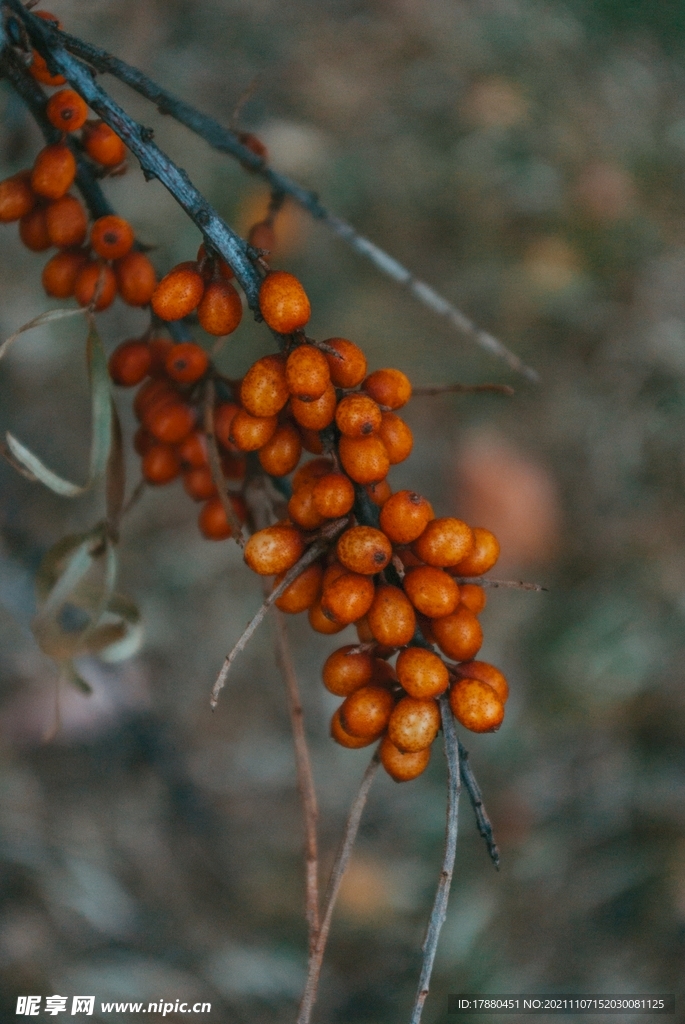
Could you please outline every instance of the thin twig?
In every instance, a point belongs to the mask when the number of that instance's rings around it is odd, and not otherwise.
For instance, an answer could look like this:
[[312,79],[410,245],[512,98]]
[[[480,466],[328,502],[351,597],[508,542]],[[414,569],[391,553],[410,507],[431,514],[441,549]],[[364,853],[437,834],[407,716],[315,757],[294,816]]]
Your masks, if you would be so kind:
[[511,396],[515,393],[513,388],[507,385],[491,383],[469,385],[458,383],[453,384],[415,387],[412,390],[412,397],[429,396],[434,396],[445,393],[474,393],[489,392],[501,394],[507,396]]
[[322,921],[315,947],[309,958],[307,979],[297,1019],[297,1024],[309,1024],[314,1003],[316,998],[320,973],[334,909],[344,874],[348,864],[370,788],[380,763],[377,749],[365,772],[356,796],[350,808],[345,828],[331,873],[324,900]]
[[318,855],[317,831],[318,809],[310,757],[306,737],[298,683],[293,663],[284,615],[277,608],[275,614],[277,659],[285,682],[294,744],[298,786],[302,806],[305,836],[306,910],[306,918],[309,930],[309,952],[313,953],[319,930]]
[[548,588],[536,583],[512,580],[495,580],[485,576],[469,577],[454,576],[455,581],[460,584],[476,584],[484,587],[517,589],[529,591],[548,592]]
[[237,656],[242,652],[272,605],[295,579],[329,547],[331,539],[344,529],[350,520],[346,517],[342,519],[332,521],[321,531],[321,535],[286,574],[283,579],[271,592],[248,625],[231,651],[226,657],[212,689],[210,704],[213,710],[216,708],[220,692],[223,688],[232,664]]
[[429,285],[414,276],[408,269],[378,246],[360,234],[348,223],[330,213],[320,202],[317,195],[269,167],[264,160],[240,141],[240,134],[224,127],[212,118],[201,113],[158,85],[139,71],[100,48],[48,26],[44,34],[51,32],[53,39],[59,39],[68,50],[82,58],[99,71],[110,73],[155,104],[162,114],[170,115],[202,138],[212,147],[235,157],[248,170],[263,178],[272,190],[287,194],[316,219],[323,223],[360,255],[367,259],[379,270],[405,288],[416,299],[484,349],[505,362],[513,370],[536,382],[540,376],[491,334],[477,327],[472,320]]
[[456,853],[458,828],[458,802],[460,791],[460,750],[454,726],[454,721],[447,697],[443,694],[439,699],[448,772],[448,792],[446,838],[444,855],[440,877],[423,947],[423,962],[416,996],[409,1024],[420,1024],[423,1007],[429,991],[430,981],[440,933],[445,919]]
[[234,507],[230,496],[227,491],[226,481],[222,471],[220,456],[215,434],[214,411],[216,392],[214,381],[210,378],[206,382],[205,387],[203,417],[204,421],[204,431],[207,443],[209,462],[212,478],[217,491],[228,523],[231,529],[231,535],[242,549],[246,543],[241,522]]
[[500,859],[498,847],[495,841],[493,827],[482,800],[482,794],[468,759],[468,753],[460,741],[458,741],[460,760],[460,766],[461,780],[465,787],[475,814],[478,829],[481,836],[485,841],[487,846],[489,855],[496,869],[499,870]]

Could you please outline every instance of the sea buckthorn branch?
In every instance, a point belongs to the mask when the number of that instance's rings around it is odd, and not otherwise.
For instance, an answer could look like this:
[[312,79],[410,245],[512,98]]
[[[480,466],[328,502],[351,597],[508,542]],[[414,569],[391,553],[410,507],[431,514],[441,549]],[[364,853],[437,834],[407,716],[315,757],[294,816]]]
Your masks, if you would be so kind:
[[515,393],[513,388],[507,385],[492,383],[486,383],[471,385],[459,383],[442,385],[418,386],[413,389],[413,397],[428,396],[434,396],[445,393],[496,393],[511,397]]
[[297,1024],[309,1024],[317,992],[320,973],[335,906],[344,874],[348,865],[370,789],[380,764],[379,753],[376,749],[367,767],[356,795],[351,805],[344,830],[325,893],[321,924],[314,948],[309,958],[307,979],[297,1018]]
[[445,849],[440,877],[423,947],[423,962],[415,1001],[409,1024],[420,1024],[423,1007],[429,991],[431,977],[440,933],[445,920],[456,854],[458,830],[458,806],[461,776],[460,765],[460,746],[456,734],[453,716],[449,701],[444,694],[439,699],[440,712],[443,730],[444,748],[448,769],[448,789],[446,835]]
[[542,585],[530,582],[511,580],[498,580],[483,576],[468,577],[464,576],[454,576],[455,581],[460,584],[470,584],[497,589],[498,588],[520,589],[522,590],[540,592],[548,592],[548,588]]
[[95,83],[91,71],[81,62],[66,51],[56,31],[48,23],[26,11],[19,0],[5,0],[5,4],[20,18],[27,29],[32,42],[40,54],[63,75],[79,95],[122,140],[139,161],[146,179],[156,178],[163,184],[211,244],[229,264],[245,292],[249,307],[258,313],[258,293],[261,277],[249,258],[250,247],[232,230],[194,186],[186,173],[173,162],[152,140],[153,131],[137,123]]
[[485,840],[490,857],[496,869],[499,870],[500,859],[499,850],[494,837],[493,827],[482,800],[482,794],[470,764],[468,753],[459,739],[458,743],[460,759],[460,766],[461,780],[466,790],[476,817],[477,826],[481,837]]
[[109,73],[155,104],[160,113],[171,116],[201,137],[213,148],[233,156],[249,171],[263,178],[274,192],[288,195],[315,219],[323,223],[355,251],[409,292],[416,299],[492,355],[503,360],[510,368],[534,382],[539,382],[539,375],[491,334],[481,329],[465,314],[381,248],[357,232],[352,225],[329,212],[320,201],[318,195],[268,166],[261,146],[256,152],[242,141],[245,136],[220,124],[158,85],[137,69],[99,48],[49,25],[44,31],[44,37],[59,38],[66,49],[80,57],[99,72]]

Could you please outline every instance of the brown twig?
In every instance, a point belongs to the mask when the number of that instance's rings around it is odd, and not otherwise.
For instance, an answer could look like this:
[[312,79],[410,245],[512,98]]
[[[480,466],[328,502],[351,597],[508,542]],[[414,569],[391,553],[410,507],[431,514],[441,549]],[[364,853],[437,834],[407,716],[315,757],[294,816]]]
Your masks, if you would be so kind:
[[481,836],[485,841],[487,846],[489,855],[496,869],[499,870],[500,857],[498,848],[494,838],[493,827],[482,800],[482,793],[470,765],[468,752],[458,740],[461,780],[465,787],[475,814],[478,829]]
[[343,876],[348,864],[370,788],[380,763],[377,750],[372,757],[363,777],[357,794],[350,808],[345,828],[325,894],[322,921],[316,943],[309,957],[307,980],[298,1015],[297,1024],[309,1024],[314,1003],[316,998],[319,978],[333,913]]
[[309,930],[309,953],[313,953],[319,930],[318,855],[317,832],[318,808],[310,757],[306,737],[298,683],[293,663],[284,614],[277,609],[275,615],[277,660],[285,682],[294,743],[298,788],[302,805],[305,837],[306,909],[306,918]]
[[439,936],[445,919],[456,853],[458,828],[458,802],[460,791],[460,751],[448,698],[443,694],[439,699],[446,758],[448,767],[448,791],[446,837],[444,856],[438,885],[423,947],[423,962],[417,991],[411,1017],[410,1024],[420,1024],[423,1007],[429,991],[430,982]]
[[445,393],[473,393],[490,392],[504,395],[511,396],[515,393],[513,388],[507,385],[489,383],[470,385],[458,383],[453,384],[415,387],[412,390],[412,397],[429,396],[434,396]]
[[350,521],[346,517],[327,524],[320,536],[286,574],[283,579],[271,592],[248,625],[231,651],[226,657],[212,689],[210,705],[215,710],[220,693],[224,686],[233,661],[241,653],[260,624],[271,606],[300,573],[317,559],[328,547],[331,541]]
[[204,408],[203,412],[204,426],[204,432],[206,437],[211,474],[224,510],[233,537],[242,549],[245,545],[245,539],[241,523],[226,488],[226,483],[222,470],[219,452],[215,434],[214,421],[215,389],[214,381],[210,378],[205,383]]
[[466,577],[454,576],[455,581],[460,584],[468,584],[470,583],[486,587],[497,588],[504,588],[517,589],[529,591],[548,592],[548,588],[536,583],[512,580],[495,580],[485,576],[473,577]]

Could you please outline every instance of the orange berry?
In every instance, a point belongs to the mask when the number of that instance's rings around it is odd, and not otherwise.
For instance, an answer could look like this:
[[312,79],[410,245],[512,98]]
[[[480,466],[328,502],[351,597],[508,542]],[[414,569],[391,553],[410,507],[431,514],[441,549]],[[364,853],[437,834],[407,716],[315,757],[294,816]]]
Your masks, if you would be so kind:
[[444,517],[431,520],[414,544],[413,549],[416,555],[427,564],[439,567],[452,566],[456,565],[469,553],[473,546],[473,531],[464,521],[451,517]]
[[233,270],[230,266],[224,259],[217,255],[209,255],[203,242],[199,248],[197,254],[197,261],[200,265],[206,261],[210,279],[214,269],[218,270],[220,277],[226,280],[231,280],[234,276]]
[[340,537],[337,543],[336,552],[339,561],[350,571],[367,575],[372,575],[384,569],[392,557],[392,546],[384,533],[372,527],[364,526],[355,526],[345,531]]
[[259,296],[260,310],[268,326],[273,330],[282,334],[288,334],[305,326],[310,317],[311,311],[309,300],[303,287],[297,278],[281,270],[268,274],[261,284]]
[[460,679],[451,689],[449,699],[452,711],[457,720],[464,726],[470,730],[478,733],[496,731],[504,719],[504,705],[490,685],[477,679]]
[[[373,683],[384,686],[392,691],[398,686],[398,681],[396,673],[394,669],[384,658],[389,657],[394,653],[394,649],[376,645],[374,653],[373,664]],[[383,656],[379,656],[382,652]]]
[[392,491],[386,479],[365,486],[365,490],[372,502],[381,508],[392,495]]
[[242,456],[236,455],[232,453],[224,453],[221,457],[221,465],[224,476],[228,479],[241,480],[245,478],[247,466],[246,459]]
[[313,490],[313,499],[314,505],[319,514],[327,518],[335,518],[346,515],[352,508],[355,498],[354,486],[345,474],[335,473],[329,473],[316,480]]
[[67,248],[81,245],[86,236],[88,219],[85,211],[78,199],[69,194],[47,205],[45,213],[47,231],[51,243],[59,248]]
[[317,480],[333,471],[333,465],[332,460],[328,457],[312,459],[299,467],[293,478],[292,484],[294,492],[308,482]]
[[74,294],[75,282],[80,271],[88,260],[87,255],[82,251],[64,251],[58,253],[47,262],[42,272],[42,282],[44,289],[49,296],[57,298],[68,298]]
[[352,388],[360,384],[366,374],[367,364],[365,356],[359,347],[346,339],[340,338],[331,338],[326,340],[325,344],[336,351],[339,355],[326,354],[331,380],[336,387],[343,388]]
[[157,404],[146,414],[144,422],[149,432],[159,440],[171,444],[178,444],[188,435],[195,425],[196,416],[195,411],[192,407],[179,400],[169,400]]
[[143,384],[136,394],[133,405],[134,412],[138,419],[142,421],[152,407],[159,402],[178,398],[178,393],[167,379],[153,379]]
[[258,452],[259,461],[267,474],[279,477],[289,474],[298,464],[301,454],[302,447],[299,433],[292,423],[285,423],[278,426],[272,437]]
[[377,431],[388,453],[390,464],[394,465],[402,462],[409,456],[413,447],[413,434],[408,425],[398,416],[391,412],[383,412],[380,426]]
[[88,261],[79,273],[75,282],[74,295],[78,303],[82,306],[87,306],[94,302],[95,311],[100,311],[110,306],[116,295],[117,288],[115,275],[108,264],[97,261]]
[[[323,570],[319,562],[315,562],[298,575],[295,579],[284,591],[280,597],[276,599],[275,604],[281,611],[292,614],[297,614],[308,609],[318,599],[321,589]],[[274,587],[278,586],[285,575],[284,571],[277,576],[274,582]]]
[[305,530],[311,531],[319,528],[325,520],[316,508],[313,497],[314,481],[309,481],[294,491],[288,503],[288,514],[292,520]]
[[54,24],[59,29],[63,28],[61,21],[54,15],[50,12],[41,9],[41,10],[32,10],[33,15]]
[[161,443],[153,443],[147,450],[142,458],[141,468],[144,479],[149,483],[155,485],[164,485],[172,481],[180,473],[180,461],[176,450],[172,445]]
[[311,628],[320,633],[327,635],[332,635],[337,633],[346,628],[346,624],[335,622],[326,616],[322,611],[320,601],[316,600],[310,607],[308,611],[308,620]]
[[107,259],[119,259],[125,256],[132,248],[135,236],[133,230],[128,222],[122,218],[114,215],[107,215],[96,220],[92,226],[90,236],[91,246],[97,254]]
[[200,324],[206,332],[214,336],[222,336],[230,334],[237,328],[241,321],[243,312],[240,296],[234,286],[227,280],[219,279],[208,283],[198,307],[198,319]]
[[204,292],[204,282],[197,270],[187,265],[177,265],[158,284],[151,297],[151,304],[154,312],[161,320],[170,321],[180,319],[188,315],[197,308]]
[[421,613],[430,618],[436,618],[450,615],[458,606],[460,599],[460,589],[453,579],[443,570],[432,566],[421,566],[409,570],[406,574],[403,581],[403,587],[413,606]]
[[459,588],[460,597],[460,601],[475,614],[478,615],[485,608],[487,600],[484,587],[474,584],[461,584]]
[[335,621],[347,624],[351,623],[366,615],[373,601],[375,590],[374,583],[369,577],[354,573],[344,573],[329,584],[324,583],[323,591],[320,602],[323,613]]
[[483,633],[479,622],[475,615],[465,605],[459,605],[453,614],[431,620],[431,629],[440,648],[447,656],[457,661],[467,661],[473,659],[482,645],[483,639]]
[[355,627],[357,634],[360,643],[374,643],[375,639],[369,627],[367,617],[365,616],[355,622]]
[[285,377],[285,366],[283,358],[278,355],[269,355],[258,360],[250,367],[241,384],[240,397],[243,407],[253,416],[264,417],[277,415],[287,403],[289,395]]
[[239,409],[232,420],[229,437],[230,442],[241,451],[255,451],[267,444],[277,429],[278,421],[276,415],[259,417],[251,415],[243,409]]
[[149,342],[152,358],[152,363],[150,372],[150,376],[166,378],[166,357],[173,347],[173,343],[169,338],[158,336],[151,338]]
[[408,695],[399,701],[392,712],[388,725],[388,737],[399,750],[406,753],[414,753],[429,747],[438,734],[440,723],[440,715],[437,703],[432,699],[418,699]]
[[483,661],[469,661],[455,666],[454,670],[461,678],[476,679],[492,687],[502,704],[506,704],[509,694],[509,688],[507,680],[503,673],[493,665]]
[[76,161],[73,154],[67,145],[60,143],[47,146],[41,150],[35,160],[31,174],[31,186],[34,192],[49,199],[58,199],[65,195],[73,183],[76,173]]
[[114,268],[120,296],[126,304],[136,307],[147,306],[157,285],[156,271],[148,258],[143,252],[132,251],[114,263]]
[[[332,560],[325,570],[323,578],[323,585],[324,589],[332,584],[335,580],[349,572],[338,560]],[[331,558],[330,552],[327,558]]]
[[307,429],[319,431],[326,428],[334,419],[337,400],[334,385],[329,384],[323,394],[318,399],[306,402],[294,396],[290,400],[292,413],[298,424]]
[[253,153],[264,161],[268,160],[268,149],[255,134],[247,133],[239,133],[239,139],[242,144]]
[[393,695],[386,688],[370,684],[357,689],[346,698],[340,708],[340,721],[346,732],[358,737],[377,738],[384,732],[387,727],[394,705]]
[[333,715],[331,719],[330,730],[330,734],[333,740],[342,746],[349,749],[359,749],[367,746],[374,742],[376,737],[355,737],[345,731],[341,723],[340,716],[340,708]]
[[412,391],[411,383],[408,378],[402,371],[395,369],[380,369],[371,374],[363,381],[363,389],[380,405],[394,410],[403,406],[409,401]]
[[434,517],[432,506],[425,498],[415,492],[407,490],[401,490],[390,497],[383,505],[380,515],[380,524],[382,529],[393,543],[400,544],[408,544],[420,537],[428,524]]
[[214,431],[216,439],[229,451],[235,451],[236,447],[230,439],[231,431],[234,418],[240,410],[240,407],[235,403],[226,402],[221,404],[214,409]]
[[353,481],[362,484],[371,484],[384,479],[388,474],[390,467],[387,452],[380,438],[374,435],[368,437],[350,438],[343,435],[340,439],[339,446],[339,454],[343,468]]
[[386,735],[381,742],[379,754],[382,765],[390,777],[397,782],[409,781],[419,776],[426,768],[430,760],[431,750],[430,746],[416,752],[402,753]]
[[500,546],[494,534],[489,530],[475,526],[472,530],[474,537],[474,544],[470,552],[454,568],[455,575],[470,577],[481,576],[494,566],[499,556]]
[[248,540],[244,550],[244,558],[249,567],[260,575],[275,575],[288,569],[297,562],[304,552],[304,541],[299,530],[292,525],[280,523],[255,532]]
[[126,147],[121,139],[108,125],[101,121],[94,121],[85,123],[81,138],[86,153],[95,161],[103,166],[113,167],[122,163],[126,156]]
[[128,387],[137,385],[148,375],[152,361],[152,357],[149,346],[146,342],[138,340],[131,340],[121,343],[112,353],[108,362],[110,376],[114,383],[120,386]]
[[262,221],[252,226],[248,235],[248,243],[255,248],[265,250],[271,253],[275,248],[276,241],[273,227],[266,222]]
[[303,448],[310,453],[320,455],[323,451],[323,444],[320,436],[318,432],[304,428],[298,425],[299,432],[301,437]]
[[333,652],[327,659],[324,665],[322,674],[324,686],[332,693],[337,696],[346,697],[361,687],[370,684],[373,678],[374,660],[369,653],[363,652],[349,653],[354,651],[354,645],[346,645]]
[[[232,529],[229,523],[221,500],[217,495],[209,499],[202,508],[198,520],[200,530],[206,539],[218,541],[232,537]],[[245,520],[245,509],[241,499],[236,497],[229,498],[241,522]]]
[[373,434],[380,428],[382,419],[379,405],[366,395],[357,393],[345,396],[337,406],[335,414],[336,423],[342,434],[348,437],[357,438]]
[[396,667],[397,677],[402,686],[410,696],[419,699],[426,699],[436,697],[448,689],[449,681],[449,674],[444,662],[434,652],[418,647],[406,647],[398,656]]
[[133,445],[134,449],[141,457],[145,455],[150,448],[158,444],[158,443],[144,427],[140,426],[136,431],[133,438]]
[[38,205],[20,219],[19,226],[20,239],[27,248],[35,252],[43,251],[49,248],[51,244],[47,227],[46,208],[42,205]]
[[195,343],[189,342],[183,342],[172,346],[167,355],[165,365],[168,376],[179,383],[188,384],[198,381],[206,372],[209,365],[209,357],[205,350]]
[[56,128],[62,131],[69,132],[78,130],[85,124],[88,114],[87,105],[80,95],[70,88],[66,88],[58,91],[51,96],[46,106],[46,115],[51,124]]
[[[32,50],[33,58],[29,70],[34,79],[46,85],[53,87],[63,85],[67,82],[64,76],[60,74],[53,75],[49,70],[45,59],[36,50]],[[40,12],[33,12],[40,16]]]
[[183,475],[183,485],[186,492],[193,500],[200,501],[204,501],[216,495],[217,491],[210,468],[206,466],[188,469]]
[[304,344],[294,349],[288,357],[286,364],[286,381],[290,394],[305,402],[310,402],[320,398],[324,394],[330,383],[330,375],[327,360],[323,353],[313,346],[308,344]]
[[30,172],[21,172],[0,182],[0,223],[7,223],[18,220],[28,214],[33,208],[36,198],[30,185]]
[[373,603],[367,614],[368,625],[374,638],[380,643],[389,647],[404,647],[412,638],[416,628],[416,616],[411,603],[399,588],[388,585],[383,585],[377,588]]
[[190,433],[181,443],[178,450],[182,466],[187,469],[207,467],[209,463],[206,438],[203,432],[196,430]]

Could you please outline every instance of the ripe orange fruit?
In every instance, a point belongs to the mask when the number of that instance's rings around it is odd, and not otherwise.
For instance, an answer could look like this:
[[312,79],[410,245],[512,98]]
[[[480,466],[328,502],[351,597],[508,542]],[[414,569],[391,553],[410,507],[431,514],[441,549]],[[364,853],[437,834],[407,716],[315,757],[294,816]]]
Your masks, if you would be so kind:
[[375,590],[374,583],[369,577],[354,573],[345,572],[327,585],[325,579],[320,602],[323,613],[334,621],[349,624],[366,615],[374,598]]
[[288,514],[292,520],[305,530],[311,531],[319,528],[325,520],[316,508],[313,497],[314,481],[308,481],[302,486],[295,490],[288,502]]
[[206,439],[204,433],[198,430],[194,430],[180,444],[178,450],[182,465],[185,469],[205,467],[209,464]]
[[392,491],[386,479],[365,486],[365,490],[372,502],[381,508],[392,495]]
[[431,620],[431,629],[440,648],[447,656],[457,661],[468,661],[474,658],[483,643],[483,631],[476,617],[465,605],[459,605],[453,614]]
[[106,259],[114,260],[123,258],[131,249],[134,241],[134,233],[129,223],[122,218],[114,215],[107,215],[96,220],[92,226],[90,236],[91,245],[96,253]]
[[259,296],[260,310],[268,326],[273,330],[282,334],[289,334],[305,326],[311,315],[310,303],[303,286],[295,276],[282,271],[269,273],[261,284]]
[[413,606],[421,613],[430,618],[436,618],[451,614],[458,606],[460,599],[460,589],[453,579],[443,570],[432,566],[421,566],[408,570],[403,581],[403,587]]
[[354,487],[348,477],[340,473],[329,473],[316,480],[313,489],[313,499],[314,505],[319,514],[327,518],[335,518],[346,515],[352,508],[355,498]]
[[80,271],[76,279],[74,290],[74,295],[78,303],[83,307],[94,303],[95,311],[100,311],[110,306],[116,295],[117,288],[115,275],[108,264],[98,261],[88,261]]
[[298,424],[306,429],[319,431],[325,429],[334,419],[337,400],[334,385],[329,384],[322,395],[317,399],[310,401],[304,401],[295,396],[291,396],[290,405],[294,417]]
[[340,708],[340,721],[346,732],[358,737],[377,738],[386,730],[394,705],[394,697],[386,688],[370,684],[357,689],[345,699]]
[[380,438],[374,435],[366,437],[351,438],[344,435],[340,438],[339,447],[340,460],[345,471],[355,483],[370,484],[385,479],[390,469],[390,464],[386,450]]
[[27,214],[32,210],[36,200],[35,195],[30,185],[30,172],[25,171],[0,181],[0,223],[8,223],[19,219]]
[[413,548],[416,555],[426,564],[441,567],[457,565],[470,552],[473,546],[473,531],[464,521],[451,517],[444,517],[430,520],[420,536],[414,543]]
[[292,423],[285,423],[277,427],[272,437],[258,452],[259,460],[265,472],[273,476],[282,477],[290,473],[297,465],[300,459],[302,447],[299,433]]
[[49,199],[58,199],[65,195],[73,183],[76,173],[76,162],[73,154],[67,145],[60,143],[47,146],[40,151],[35,160],[31,174],[31,186],[34,192]]
[[333,471],[333,463],[329,457],[323,457],[311,460],[300,466],[294,475],[292,482],[294,492],[308,482],[317,480]]
[[364,437],[373,434],[379,430],[382,420],[381,411],[377,403],[366,395],[355,393],[345,397],[338,403],[335,413],[336,423],[341,433],[350,438]]
[[359,347],[346,339],[340,338],[331,338],[326,340],[325,344],[337,352],[337,357],[326,352],[326,359],[328,364],[331,380],[336,387],[343,388],[353,388],[360,384],[366,374],[367,364],[365,356]]
[[480,527],[473,527],[474,545],[466,557],[455,566],[453,571],[455,575],[470,577],[481,576],[494,566],[499,556],[500,550],[499,542],[492,532]]
[[51,96],[46,106],[46,115],[52,125],[62,131],[69,132],[78,130],[85,124],[88,114],[87,105],[80,95],[70,88],[66,88],[58,91]]
[[129,305],[139,307],[147,305],[150,301],[157,284],[157,277],[153,265],[144,253],[136,251],[131,251],[115,262],[114,267],[119,293],[123,301]]
[[379,754],[382,765],[390,777],[397,782],[409,781],[417,777],[425,770],[430,760],[431,750],[430,745],[422,750],[411,753],[404,753],[397,748],[386,735],[381,742]]
[[366,652],[354,652],[354,645],[346,645],[333,652],[327,659],[324,665],[322,675],[325,687],[336,696],[346,697],[362,686],[368,685],[372,681],[374,665],[374,659]]
[[461,679],[451,687],[449,699],[451,708],[454,715],[460,723],[470,730],[478,733],[494,731],[498,729],[504,718],[504,705],[490,685],[477,679]]
[[455,670],[458,675],[464,678],[476,679],[491,686],[502,703],[506,703],[509,693],[509,687],[506,678],[502,672],[494,666],[484,661],[470,661],[456,666]]
[[368,625],[374,638],[380,643],[388,647],[404,647],[412,638],[416,628],[416,617],[413,607],[403,592],[396,587],[387,585],[377,587],[373,603],[367,614]]
[[384,569],[392,557],[392,547],[388,539],[383,532],[372,527],[364,526],[355,526],[345,531],[338,540],[336,548],[337,557],[342,565],[350,571],[366,575],[372,575]]
[[380,425],[378,429],[378,433],[386,449],[391,465],[399,464],[407,458],[413,449],[413,435],[411,430],[401,418],[392,412],[383,412]]
[[59,248],[67,248],[81,245],[86,237],[88,220],[86,212],[79,200],[73,196],[67,194],[61,198],[49,203],[45,209],[45,218],[47,231],[51,244]]
[[159,318],[166,321],[181,319],[195,310],[198,306],[204,291],[204,282],[197,270],[187,265],[177,265],[160,281],[152,295],[151,300],[152,309]]
[[243,379],[240,389],[240,399],[247,412],[256,417],[276,416],[287,403],[289,396],[285,375],[285,363],[280,355],[269,355],[258,360],[252,365]]
[[176,449],[168,444],[155,443],[149,446],[142,459],[141,469],[144,478],[148,483],[159,486],[167,484],[177,477],[180,471],[180,462]]
[[260,450],[271,438],[277,429],[278,421],[276,416],[252,416],[243,409],[239,409],[233,417],[230,428],[229,441],[242,452]]
[[384,502],[380,516],[380,524],[382,529],[393,543],[400,544],[408,544],[420,537],[428,524],[434,517],[433,509],[428,501],[416,492],[405,490],[396,492]]
[[304,542],[300,531],[292,525],[280,523],[255,532],[248,540],[244,550],[244,558],[249,567],[260,575],[276,575],[287,570],[298,561],[304,551]]
[[149,345],[145,342],[136,339],[123,342],[111,353],[108,365],[110,377],[116,385],[127,387],[134,386],[141,382],[149,373],[152,361],[152,356]]
[[305,402],[310,402],[320,398],[324,394],[330,383],[330,375],[327,361],[325,355],[312,345],[304,344],[294,349],[288,357],[285,370],[286,376],[286,381],[290,394]]
[[88,155],[95,161],[106,167],[113,167],[123,162],[126,156],[126,148],[120,137],[107,125],[101,121],[93,121],[85,123],[81,137],[84,148]]
[[327,635],[332,635],[338,633],[347,627],[344,623],[338,623],[325,616],[321,608],[320,600],[316,600],[310,607],[308,611],[308,620],[311,628],[320,633]]
[[445,691],[449,684],[449,674],[444,662],[433,652],[419,647],[406,647],[398,656],[396,668],[397,676],[402,686],[410,696],[419,699],[426,699],[436,697]]
[[68,298],[74,294],[75,282],[80,271],[89,259],[84,251],[64,251],[58,253],[47,262],[42,273],[42,283],[46,293],[50,296],[58,298]]
[[392,712],[388,725],[388,737],[399,750],[405,753],[414,753],[429,747],[438,734],[440,723],[440,715],[437,703],[432,699],[418,699],[408,695],[399,701]]
[[[216,495],[207,501],[201,510],[198,521],[199,527],[203,535],[206,539],[219,541],[232,537],[232,530],[228,520],[221,499]],[[230,500],[241,522],[245,517],[245,510],[241,499],[231,496]]]
[[209,365],[209,357],[205,350],[195,343],[189,342],[183,342],[172,346],[167,355],[165,365],[168,376],[179,383],[187,384],[196,382],[205,374]]
[[20,238],[24,245],[32,251],[37,252],[43,251],[49,248],[51,244],[47,227],[46,208],[44,204],[39,204],[19,220],[19,232]]
[[177,444],[186,438],[195,425],[196,417],[195,409],[182,401],[170,399],[156,404],[147,412],[144,418],[144,424],[151,434],[159,440],[171,444]]
[[[36,50],[32,50],[32,62],[29,67],[32,77],[43,84],[53,87],[66,84],[66,79],[60,74],[53,75],[49,70],[45,59]],[[41,12],[33,12],[40,16]]]
[[330,727],[330,734],[333,740],[342,746],[349,749],[359,749],[367,746],[374,742],[377,737],[372,736],[368,737],[357,737],[353,736],[345,730],[341,723],[340,716],[340,708],[332,716]]
[[411,383],[408,378],[402,371],[395,369],[380,369],[371,374],[363,381],[363,389],[380,405],[392,410],[402,407],[409,401],[412,391]]
[[[280,597],[276,599],[275,604],[281,611],[291,614],[297,614],[308,609],[319,597],[323,575],[323,570],[319,562],[315,562],[304,570],[284,591]],[[274,588],[279,585],[285,575],[284,571],[277,576],[274,582]]]
[[199,322],[205,331],[214,336],[224,336],[233,332],[241,322],[243,311],[240,297],[234,286],[228,280],[218,279],[207,284],[202,298],[199,304],[197,312]]
[[460,601],[475,614],[477,615],[485,608],[487,599],[484,587],[474,584],[461,584],[459,587]]

